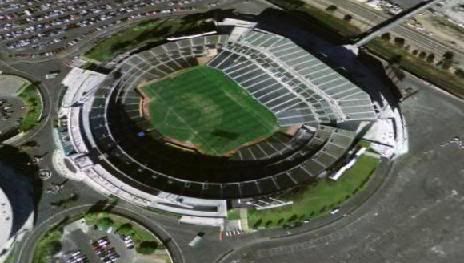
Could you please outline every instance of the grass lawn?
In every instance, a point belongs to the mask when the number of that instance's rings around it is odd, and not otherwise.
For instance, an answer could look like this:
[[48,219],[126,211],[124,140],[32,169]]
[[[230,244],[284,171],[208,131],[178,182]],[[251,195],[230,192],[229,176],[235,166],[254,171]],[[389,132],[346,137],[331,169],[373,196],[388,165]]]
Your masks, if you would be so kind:
[[363,187],[378,165],[380,160],[374,157],[363,155],[359,159],[354,166],[350,169],[337,181],[332,181],[329,179],[323,179],[296,192],[280,197],[285,200],[293,200],[295,204],[278,208],[263,210],[250,209],[248,212],[248,222],[251,227],[255,228],[263,226],[270,227],[275,227],[279,225],[291,223],[311,218],[328,213],[332,209],[338,206],[357,192]]
[[85,56],[90,59],[102,62],[107,61],[118,55],[135,48],[150,43],[155,43],[163,41],[167,37],[176,34],[182,35],[182,32],[188,32],[200,30],[208,31],[212,28],[212,24],[208,23],[203,20],[189,21],[187,22],[182,19],[159,19],[142,22],[135,26],[117,33],[97,43]]
[[44,235],[38,242],[35,248],[34,252],[33,263],[45,263],[52,262],[51,257],[55,254],[61,250],[62,227],[56,227]]
[[365,140],[361,140],[358,142],[358,146],[359,145],[362,147],[369,149],[370,147],[370,142],[369,142]]
[[240,210],[238,209],[232,209],[227,212],[227,219],[230,220],[236,220],[240,219]]
[[401,68],[434,84],[451,93],[464,98],[464,79],[460,78],[448,71],[435,66],[413,55],[401,48],[381,39],[375,39],[368,43],[367,46],[368,50],[377,55],[387,60],[390,60],[394,57],[400,55],[402,58],[399,64]]
[[27,131],[33,128],[38,122],[43,109],[43,105],[38,88],[34,84],[29,84],[29,85],[20,90],[18,96],[22,99],[25,104],[27,109],[26,113],[21,122],[19,129],[22,131]]
[[192,145],[202,153],[214,156],[223,156],[244,144],[269,137],[279,129],[276,117],[265,107],[256,101],[232,80],[220,71],[206,66],[199,66],[181,73],[172,78],[165,79],[142,88],[143,93],[150,98],[149,111],[153,127],[166,137]]

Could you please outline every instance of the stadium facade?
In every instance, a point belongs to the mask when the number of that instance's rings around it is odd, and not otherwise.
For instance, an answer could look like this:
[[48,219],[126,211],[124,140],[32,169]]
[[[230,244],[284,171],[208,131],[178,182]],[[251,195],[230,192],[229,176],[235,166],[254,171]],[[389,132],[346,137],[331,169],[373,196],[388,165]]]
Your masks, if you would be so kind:
[[[218,33],[177,38],[156,47],[134,53],[115,63],[113,71],[107,75],[75,68],[69,74],[62,84],[68,87],[61,104],[58,134],[65,155],[89,184],[102,191],[144,206],[148,206],[191,215],[217,216],[225,215],[225,201],[273,195],[329,175],[354,152],[353,147],[358,136],[359,124],[376,120],[377,116],[369,95],[335,70],[287,38],[255,28],[253,24],[239,22],[233,27],[227,26],[229,31]],[[208,156],[170,146],[152,130],[141,112],[141,96],[137,89],[145,83],[161,80],[172,74],[201,64],[222,71],[254,99],[274,114],[280,127],[288,132],[277,132],[264,140],[240,148],[230,156]],[[227,25],[235,23],[228,21]]]

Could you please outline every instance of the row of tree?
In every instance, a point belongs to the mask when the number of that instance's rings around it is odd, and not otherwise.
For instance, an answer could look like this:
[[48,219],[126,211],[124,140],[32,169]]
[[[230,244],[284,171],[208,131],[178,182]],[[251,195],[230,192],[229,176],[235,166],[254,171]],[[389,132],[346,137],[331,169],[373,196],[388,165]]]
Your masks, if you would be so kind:
[[[411,52],[410,47],[406,45],[406,40],[401,37],[392,37],[390,33],[384,33],[381,37],[384,41],[393,42],[397,46],[403,48],[407,51],[429,63],[436,65],[440,67],[445,70],[450,70],[454,63],[455,56],[454,52],[450,51],[446,51],[438,62],[439,63],[435,64],[437,58],[434,53],[429,53],[415,49]],[[455,70],[456,75],[461,76],[459,77],[464,77],[464,73],[460,68]],[[402,58],[396,58],[397,60]],[[400,61],[396,61],[397,64]]]

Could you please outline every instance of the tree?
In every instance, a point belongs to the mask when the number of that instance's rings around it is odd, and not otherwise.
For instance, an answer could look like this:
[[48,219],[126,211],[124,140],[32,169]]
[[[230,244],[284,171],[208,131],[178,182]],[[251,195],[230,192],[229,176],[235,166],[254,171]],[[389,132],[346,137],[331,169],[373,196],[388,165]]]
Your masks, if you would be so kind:
[[421,59],[425,59],[427,55],[428,54],[424,51],[421,51],[419,54],[419,58]]
[[455,75],[460,78],[464,79],[464,70],[460,68],[457,68],[455,71]]
[[338,8],[338,7],[334,5],[331,5],[327,7],[326,10],[330,12],[333,12],[337,10]]
[[274,222],[272,220],[268,220],[267,222],[266,220],[265,226],[268,227]]
[[135,231],[134,231],[133,227],[130,223],[126,223],[122,225],[115,231],[118,233],[118,234],[126,236],[133,236]]
[[348,14],[346,14],[343,19],[348,22],[350,22],[352,19],[353,18],[352,15]]
[[454,58],[454,52],[450,51],[446,51],[443,56],[444,59],[449,60],[453,60]]
[[293,214],[288,220],[288,222],[290,222],[294,221],[299,217],[295,214]]
[[51,241],[46,248],[47,254],[52,257],[53,256],[61,251],[62,247],[62,245],[60,241]]
[[426,62],[430,63],[434,63],[435,57],[436,56],[432,53],[428,55],[426,59]]
[[98,218],[97,224],[100,229],[105,230],[111,227],[114,223],[114,222],[111,218],[107,217],[103,217],[99,219]]
[[448,70],[452,65],[454,61],[454,52],[450,51],[446,51],[443,56],[442,63],[442,68]]
[[262,223],[262,219],[261,218],[257,220],[253,226],[254,228],[258,228]]
[[155,241],[143,241],[138,245],[136,249],[138,253],[140,253],[146,255],[154,253],[155,251],[158,247],[158,243]]
[[400,37],[395,37],[394,40],[394,42],[397,46],[402,47],[405,45],[405,39]]
[[386,41],[390,41],[391,40],[391,36],[390,33],[385,33],[381,35],[381,38]]

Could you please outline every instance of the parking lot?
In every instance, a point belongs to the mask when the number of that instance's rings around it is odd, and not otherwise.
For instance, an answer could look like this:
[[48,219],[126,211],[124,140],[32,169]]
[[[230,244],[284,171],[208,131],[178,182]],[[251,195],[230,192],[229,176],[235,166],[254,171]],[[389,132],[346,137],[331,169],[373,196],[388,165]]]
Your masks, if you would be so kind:
[[26,110],[24,105],[22,101],[18,98],[14,97],[0,97],[0,137],[4,133],[14,128],[18,127],[21,118],[24,114]]
[[9,52],[14,53],[19,57],[49,57],[67,48],[76,45],[86,35],[99,31],[104,31],[116,25],[133,20],[150,17],[154,17],[192,11],[216,6],[220,0],[194,0],[172,1],[163,0],[147,1],[143,0],[113,1],[106,0],[102,1],[63,0],[53,1],[33,1],[21,2],[9,0],[0,2],[0,45],[6,48]]
[[28,84],[28,81],[19,77],[10,75],[0,75],[0,136],[13,129],[17,128],[21,119],[24,115],[26,111],[25,105],[22,100],[18,97],[18,93],[23,86]]
[[[88,262],[93,263],[108,262],[134,262],[136,252],[133,246],[130,249],[123,240],[122,237],[115,233],[113,229],[108,229],[108,231],[101,231],[88,226],[82,221],[76,221],[65,228],[63,239],[63,254],[61,258],[61,262],[66,263]],[[82,260],[77,259],[82,258]]]

